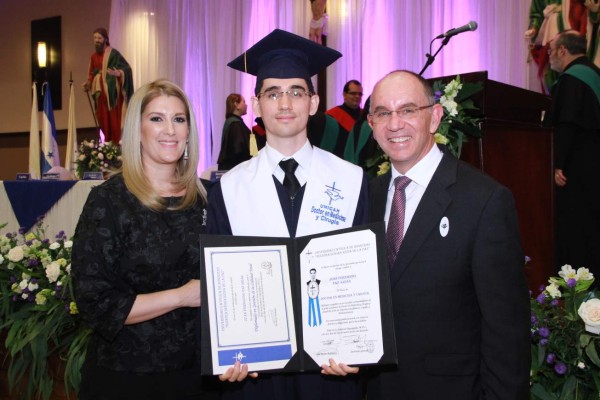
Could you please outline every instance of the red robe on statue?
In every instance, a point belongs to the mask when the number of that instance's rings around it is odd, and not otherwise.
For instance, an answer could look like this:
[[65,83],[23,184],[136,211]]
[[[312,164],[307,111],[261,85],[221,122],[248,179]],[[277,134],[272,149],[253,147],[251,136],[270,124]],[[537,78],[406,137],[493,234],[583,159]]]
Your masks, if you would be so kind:
[[[95,101],[97,121],[105,136],[105,141],[111,141],[114,143],[119,143],[121,139],[122,119],[125,113],[127,103],[133,92],[132,73],[129,65],[119,52],[112,48],[108,47],[101,53],[93,53],[90,60],[88,83],[90,83],[92,96]],[[115,77],[107,73],[108,69],[115,69],[121,72],[121,76]],[[109,58],[104,60],[107,53]]]

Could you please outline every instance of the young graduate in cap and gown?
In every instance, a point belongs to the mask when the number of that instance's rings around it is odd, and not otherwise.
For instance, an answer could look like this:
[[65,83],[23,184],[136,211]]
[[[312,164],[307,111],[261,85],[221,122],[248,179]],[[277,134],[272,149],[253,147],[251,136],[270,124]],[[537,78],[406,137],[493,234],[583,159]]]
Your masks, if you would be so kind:
[[[317,110],[319,101],[310,78],[342,56],[339,52],[288,32],[276,29],[228,65],[233,68],[257,76],[255,95],[251,100],[254,113],[264,121],[267,143],[257,156],[233,168],[213,187],[210,194],[207,222],[207,233],[230,235],[283,237],[304,236],[359,225],[366,222],[368,205],[367,182],[362,169],[312,145],[307,138],[307,121]],[[220,377],[224,383],[223,397],[239,399],[308,399],[313,400],[337,398],[361,399],[361,392],[357,375],[358,369],[330,359],[330,364],[321,366],[321,372],[289,373],[249,373],[247,365],[236,364]],[[334,206],[335,218],[324,218],[312,211],[322,205]]]

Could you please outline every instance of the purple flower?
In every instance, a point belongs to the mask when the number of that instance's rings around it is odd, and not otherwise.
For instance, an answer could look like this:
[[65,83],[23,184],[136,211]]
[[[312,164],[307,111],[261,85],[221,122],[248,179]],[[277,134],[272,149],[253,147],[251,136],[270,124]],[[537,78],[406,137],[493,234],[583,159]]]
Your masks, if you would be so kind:
[[545,290],[545,285],[540,285],[539,287],[539,291],[541,292]]
[[541,339],[539,343],[542,346],[546,346],[548,343],[549,342],[548,339],[544,339],[546,338],[542,339]]
[[577,280],[573,278],[569,278],[567,282],[567,286],[570,288],[574,288],[577,284]]
[[553,364],[555,362],[556,358],[555,354],[553,353],[549,353],[546,358],[546,363],[551,364]]
[[443,94],[443,92],[438,90],[439,91],[435,91],[434,95],[435,97],[435,101],[438,102],[439,102],[440,99]]
[[49,239],[44,239],[42,242],[42,243],[47,244],[49,243]]
[[11,275],[9,279],[10,283],[16,283],[17,280],[16,277]]
[[28,267],[34,267],[38,265],[39,263],[37,259],[29,259],[28,263]]
[[537,324],[538,320],[535,314],[532,314],[531,317],[531,324],[533,325]]
[[28,240],[24,243],[28,246],[30,246],[34,243],[33,242],[32,240]]
[[550,303],[551,306],[555,307],[559,305],[559,300],[557,299],[553,299]]
[[23,235],[27,232],[27,228],[23,227],[20,227],[18,231],[19,233],[19,234]]
[[7,232],[5,236],[9,239],[12,239],[13,238],[13,234],[9,232],[8,234]]
[[525,262],[526,264],[530,262],[532,260],[531,257],[530,257],[526,255],[525,258]]
[[546,327],[541,327],[538,331],[538,333],[541,337],[545,338],[549,338],[548,337],[550,333],[549,329]]
[[567,371],[567,369],[566,365],[562,362],[557,362],[554,367],[555,372],[560,375],[564,375]]
[[537,296],[536,301],[540,304],[544,304],[545,302],[546,297],[544,293],[542,292]]
[[62,230],[58,232],[55,237],[59,240],[63,238],[65,234],[66,233]]

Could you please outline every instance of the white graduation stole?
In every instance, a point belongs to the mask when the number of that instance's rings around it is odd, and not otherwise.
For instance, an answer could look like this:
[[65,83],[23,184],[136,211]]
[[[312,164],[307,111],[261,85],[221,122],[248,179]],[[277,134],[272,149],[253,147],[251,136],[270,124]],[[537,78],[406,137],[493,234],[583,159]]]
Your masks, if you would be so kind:
[[[313,147],[311,163],[300,212],[296,236],[302,236],[344,228],[352,226],[362,183],[363,172],[361,168],[345,161],[321,149]],[[221,187],[233,235],[281,237],[290,237],[273,179],[272,172],[263,149],[253,158],[235,167],[221,177]]]

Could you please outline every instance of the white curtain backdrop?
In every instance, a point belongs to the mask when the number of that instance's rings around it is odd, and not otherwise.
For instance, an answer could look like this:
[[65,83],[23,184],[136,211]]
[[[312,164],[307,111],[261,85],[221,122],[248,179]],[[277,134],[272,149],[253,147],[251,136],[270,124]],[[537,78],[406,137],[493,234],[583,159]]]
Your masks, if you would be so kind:
[[[200,171],[215,163],[220,149],[221,132],[225,117],[225,100],[229,93],[240,93],[248,100],[254,93],[255,78],[231,69],[225,65],[276,27],[307,37],[311,16],[309,0],[113,0],[109,30],[111,45],[120,51],[132,65],[135,89],[156,78],[168,78],[182,86],[194,106],[200,137]],[[523,35],[528,26],[529,1],[519,0],[328,0],[329,27],[328,46],[341,52],[344,56],[328,68],[327,91],[329,108],[342,102],[342,88],[347,80],[356,79],[362,82],[366,100],[376,82],[385,74],[396,69],[407,69],[418,72],[424,67],[432,38],[450,29],[466,24],[472,20],[478,23],[477,31],[463,33],[451,39],[424,74],[425,78],[487,70],[490,79],[525,88],[537,87],[537,82],[530,82],[530,67],[527,63],[527,43]],[[248,126],[252,126],[254,117],[250,109],[245,119]],[[436,51],[442,41],[433,42],[432,54]]]

